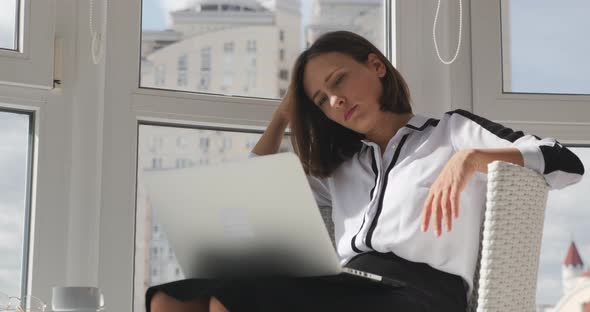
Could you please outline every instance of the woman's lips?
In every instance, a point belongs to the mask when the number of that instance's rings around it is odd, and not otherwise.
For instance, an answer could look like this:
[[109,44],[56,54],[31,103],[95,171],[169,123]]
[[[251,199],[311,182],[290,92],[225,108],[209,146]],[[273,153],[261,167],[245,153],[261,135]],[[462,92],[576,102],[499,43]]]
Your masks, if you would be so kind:
[[345,119],[345,121],[349,120],[353,113],[356,111],[357,107],[356,105],[353,107],[345,113],[344,117]]

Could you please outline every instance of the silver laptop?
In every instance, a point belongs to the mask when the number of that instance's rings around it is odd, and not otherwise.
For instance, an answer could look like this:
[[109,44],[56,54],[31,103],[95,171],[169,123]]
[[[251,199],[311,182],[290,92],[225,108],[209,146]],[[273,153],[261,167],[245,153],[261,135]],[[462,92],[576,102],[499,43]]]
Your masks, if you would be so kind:
[[301,277],[338,275],[400,287],[399,282],[371,273],[341,267],[300,162],[296,155],[291,153],[282,153],[222,164],[189,168],[143,172],[143,178],[152,209],[176,255],[179,264],[186,278],[199,278],[277,276],[292,276]]

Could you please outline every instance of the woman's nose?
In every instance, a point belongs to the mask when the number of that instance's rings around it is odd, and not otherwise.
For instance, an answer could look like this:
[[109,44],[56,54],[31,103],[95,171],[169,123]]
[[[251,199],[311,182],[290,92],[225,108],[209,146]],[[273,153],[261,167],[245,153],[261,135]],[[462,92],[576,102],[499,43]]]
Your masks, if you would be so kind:
[[330,96],[330,105],[334,108],[341,108],[345,103],[344,97],[339,96],[335,95],[331,95],[333,96]]

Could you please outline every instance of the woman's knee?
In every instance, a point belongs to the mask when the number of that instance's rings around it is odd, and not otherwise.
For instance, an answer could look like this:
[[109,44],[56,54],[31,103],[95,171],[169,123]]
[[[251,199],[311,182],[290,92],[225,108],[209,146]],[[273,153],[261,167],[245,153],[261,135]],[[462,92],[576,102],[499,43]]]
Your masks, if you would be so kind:
[[209,311],[209,299],[201,299],[189,301],[180,301],[172,297],[161,291],[156,292],[150,302],[150,311],[153,312],[201,312],[201,311],[205,312]]
[[211,297],[209,303],[209,312],[229,312],[229,310],[215,297]]

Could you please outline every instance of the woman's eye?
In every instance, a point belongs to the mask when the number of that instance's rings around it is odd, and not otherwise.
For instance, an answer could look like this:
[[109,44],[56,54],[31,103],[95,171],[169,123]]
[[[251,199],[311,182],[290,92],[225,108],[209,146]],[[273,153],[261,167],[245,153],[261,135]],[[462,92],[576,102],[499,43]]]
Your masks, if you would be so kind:
[[321,106],[326,102],[327,98],[327,97],[322,97],[318,103],[318,106]]
[[334,85],[336,86],[340,84],[344,78],[345,75],[343,74],[339,76],[338,76],[336,80],[334,81]]

